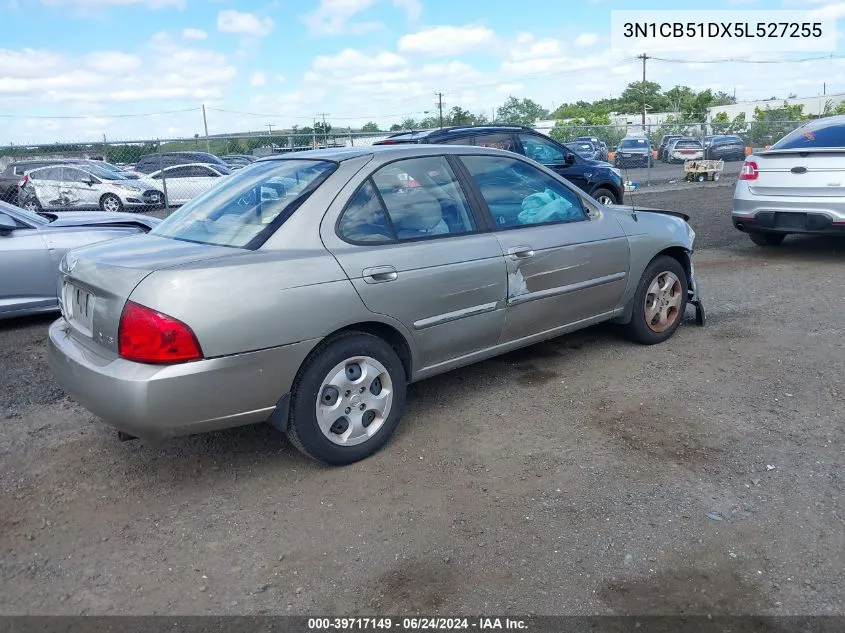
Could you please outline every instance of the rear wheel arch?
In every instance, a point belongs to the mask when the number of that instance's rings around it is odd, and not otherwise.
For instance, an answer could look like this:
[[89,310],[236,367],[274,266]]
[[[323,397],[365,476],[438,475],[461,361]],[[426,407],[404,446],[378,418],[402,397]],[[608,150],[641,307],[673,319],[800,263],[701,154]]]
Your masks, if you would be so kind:
[[360,332],[373,335],[383,340],[393,348],[402,363],[408,382],[413,374],[413,354],[409,343],[405,335],[396,328],[389,324],[377,321],[367,321],[349,325],[334,331],[324,339],[327,340],[347,332]]

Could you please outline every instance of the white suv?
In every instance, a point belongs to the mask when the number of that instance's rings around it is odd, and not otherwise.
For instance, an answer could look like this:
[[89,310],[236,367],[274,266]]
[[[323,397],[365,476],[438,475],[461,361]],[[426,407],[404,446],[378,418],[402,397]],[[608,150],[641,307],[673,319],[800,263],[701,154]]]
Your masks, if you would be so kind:
[[47,166],[27,171],[18,187],[19,205],[31,211],[52,210],[101,209],[108,212],[119,212],[127,208],[137,209],[161,206],[164,200],[163,193],[144,179],[128,179],[119,174],[97,166],[77,164]]

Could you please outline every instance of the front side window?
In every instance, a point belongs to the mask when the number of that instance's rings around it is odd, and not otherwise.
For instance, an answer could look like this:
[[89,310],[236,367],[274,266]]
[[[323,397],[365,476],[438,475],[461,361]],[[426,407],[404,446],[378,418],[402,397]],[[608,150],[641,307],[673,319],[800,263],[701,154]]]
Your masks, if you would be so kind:
[[544,164],[553,164],[565,162],[566,155],[556,144],[551,141],[538,136],[526,134],[520,134],[519,138],[521,142],[524,154],[531,159]]
[[489,207],[493,220],[497,227],[506,228],[552,223],[572,222],[585,220],[586,216],[579,196],[558,181],[533,166],[519,160],[496,156],[463,156],[463,161]]
[[445,157],[434,156],[396,161],[377,170],[355,194],[342,214],[338,227],[341,237],[352,242],[374,242],[397,241],[470,233],[476,230],[475,221],[455,175]]
[[87,182],[90,178],[90,176],[84,172],[78,169],[64,167],[62,171],[62,179],[64,182],[75,183],[80,183]]
[[303,159],[269,161],[256,164],[228,178],[209,191],[193,199],[155,228],[150,234],[173,239],[230,247],[255,249],[261,245],[336,168],[336,162]]

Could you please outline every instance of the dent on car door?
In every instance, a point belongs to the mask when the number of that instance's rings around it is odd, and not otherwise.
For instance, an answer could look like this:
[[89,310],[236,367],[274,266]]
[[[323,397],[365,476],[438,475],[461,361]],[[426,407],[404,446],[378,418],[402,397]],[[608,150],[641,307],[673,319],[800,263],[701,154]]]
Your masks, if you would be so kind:
[[490,233],[479,231],[479,223],[447,159],[441,155],[396,161],[381,167],[362,183],[359,179],[350,184],[334,204],[340,205],[349,200],[335,226],[336,214],[329,213],[322,229],[324,242],[343,268],[369,310],[399,320],[413,336],[417,352],[416,369],[430,368],[496,345],[503,326],[506,285],[505,269],[499,244]]
[[62,179],[60,191],[63,201],[64,206],[71,208],[83,208],[97,205],[97,193],[94,186],[90,185],[86,181],[91,177],[81,170],[75,168],[63,167],[61,169]]
[[0,236],[0,271],[15,271],[15,274],[0,274],[0,313],[10,313],[20,310],[48,306],[56,303],[56,288],[58,269],[54,268],[45,242],[37,229],[19,223],[20,228]]
[[46,167],[41,169],[35,170],[29,173],[29,180],[26,195],[34,194],[40,204],[44,208],[64,208],[64,199],[61,194],[61,167]]
[[585,206],[586,202],[574,191],[547,173],[522,160],[506,157],[477,155],[460,157],[486,205],[506,262],[508,277],[508,312],[501,342],[509,342],[609,314],[616,310],[625,291],[629,269],[628,241],[620,225],[611,214]]

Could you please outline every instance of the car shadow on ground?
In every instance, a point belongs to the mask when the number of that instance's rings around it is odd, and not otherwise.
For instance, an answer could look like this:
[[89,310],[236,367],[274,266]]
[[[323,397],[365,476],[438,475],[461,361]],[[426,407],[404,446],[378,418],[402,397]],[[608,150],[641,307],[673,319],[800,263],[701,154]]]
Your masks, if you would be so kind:
[[780,262],[810,262],[814,263],[825,262],[841,262],[845,256],[845,237],[821,235],[798,234],[800,235],[788,235],[780,246],[757,246],[748,250],[747,254],[751,257]]
[[42,327],[46,328],[60,316],[58,312],[49,313],[30,316],[17,317],[0,320],[0,331],[5,332],[13,332],[17,330],[26,330],[33,327]]
[[[377,469],[401,459],[404,453],[424,448],[409,438],[421,432],[419,425],[432,421],[419,414],[434,401],[440,411],[454,411],[460,409],[467,394],[501,398],[502,381],[542,392],[545,384],[558,378],[558,374],[547,367],[551,359],[564,359],[572,353],[571,363],[578,363],[577,355],[582,348],[586,350],[632,345],[619,336],[612,324],[601,324],[505,354],[409,385],[405,413],[390,442],[372,458]],[[267,424],[259,424],[190,436],[155,440],[134,440],[121,443],[115,431],[98,420],[94,432],[101,449],[110,458],[117,461],[148,462],[145,467],[138,463],[131,469],[140,472],[156,472],[156,476],[171,480],[187,480],[196,472],[203,471],[205,475],[218,471],[224,477],[223,473],[248,471],[254,474],[280,469],[289,471],[284,477],[299,477],[310,472],[329,471],[333,468],[311,460],[294,449],[279,431]],[[691,307],[685,318],[686,328],[694,324],[694,312]]]

